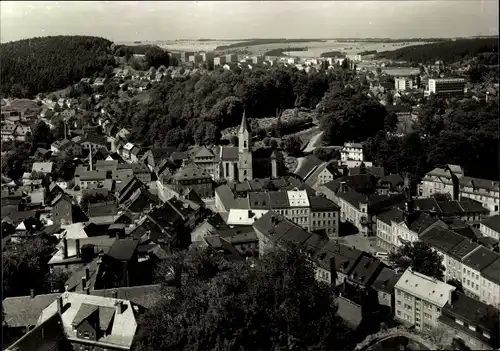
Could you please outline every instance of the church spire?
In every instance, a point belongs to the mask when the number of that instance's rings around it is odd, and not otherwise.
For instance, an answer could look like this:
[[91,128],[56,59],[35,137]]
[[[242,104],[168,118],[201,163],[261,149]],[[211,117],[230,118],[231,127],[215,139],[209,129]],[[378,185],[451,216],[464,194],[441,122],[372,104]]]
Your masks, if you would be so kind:
[[244,108],[243,115],[240,127],[239,129],[239,133],[244,133],[246,130],[249,134],[250,132],[250,127],[247,120],[246,115],[246,105]]

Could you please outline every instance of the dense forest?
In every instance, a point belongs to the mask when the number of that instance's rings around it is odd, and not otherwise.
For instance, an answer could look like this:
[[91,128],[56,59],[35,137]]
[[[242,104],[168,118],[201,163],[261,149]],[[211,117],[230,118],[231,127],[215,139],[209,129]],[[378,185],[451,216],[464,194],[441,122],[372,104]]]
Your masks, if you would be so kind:
[[327,75],[323,72],[306,73],[295,68],[276,67],[271,69],[258,69],[235,72],[228,70],[217,70],[210,74],[197,73],[189,77],[173,79],[168,77],[152,89],[152,102],[144,104],[132,102],[126,102],[114,109],[111,104],[110,109],[119,124],[131,129],[137,141],[144,145],[169,146],[177,146],[181,144],[203,143],[209,144],[217,141],[223,128],[236,126],[240,123],[244,105],[248,118],[275,117],[277,109],[284,109],[296,107],[315,108],[333,81],[342,80],[350,73],[346,70],[340,69]]
[[320,57],[324,58],[337,57],[341,57],[339,56],[345,57],[345,54],[340,51],[331,51],[327,52],[321,53]]
[[487,38],[483,39],[463,39],[451,40],[427,44],[411,46],[402,48],[396,50],[379,52],[375,57],[379,59],[387,59],[405,61],[413,63],[433,63],[436,61],[441,60],[446,63],[451,63],[476,57],[483,53],[496,53],[495,58],[492,59],[493,64],[498,64],[498,38]]
[[2,59],[0,74],[2,78],[1,95],[14,97],[31,98],[38,93],[43,93],[65,88],[69,85],[77,82],[82,78],[104,70],[111,71],[115,64],[115,59],[110,53],[111,41],[102,38],[86,36],[53,36],[48,37],[28,39],[6,43],[0,45],[0,55]]

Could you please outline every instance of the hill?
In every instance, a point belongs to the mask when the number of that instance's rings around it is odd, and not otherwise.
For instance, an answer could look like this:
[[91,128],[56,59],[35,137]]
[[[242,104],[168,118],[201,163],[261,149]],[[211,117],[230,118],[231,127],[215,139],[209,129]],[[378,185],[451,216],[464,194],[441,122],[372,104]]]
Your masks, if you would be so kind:
[[420,45],[406,47],[391,51],[384,51],[376,54],[375,58],[380,59],[386,59],[402,61],[407,61],[413,63],[433,63],[439,60],[449,63],[456,62],[465,59],[470,59],[484,53],[498,53],[498,38],[487,38],[483,39],[459,39]]
[[85,36],[54,36],[35,38],[0,44],[0,54],[2,61],[0,72],[2,78],[1,95],[6,96],[29,98],[41,92],[48,92],[64,88],[78,81],[83,77],[90,76],[106,67],[113,67],[115,63],[114,57],[108,54],[112,42],[104,38]]
[[267,44],[287,44],[296,43],[319,42],[325,42],[325,40],[305,39],[253,39],[255,40],[250,40],[216,47],[216,51],[231,49],[242,48],[246,47]]

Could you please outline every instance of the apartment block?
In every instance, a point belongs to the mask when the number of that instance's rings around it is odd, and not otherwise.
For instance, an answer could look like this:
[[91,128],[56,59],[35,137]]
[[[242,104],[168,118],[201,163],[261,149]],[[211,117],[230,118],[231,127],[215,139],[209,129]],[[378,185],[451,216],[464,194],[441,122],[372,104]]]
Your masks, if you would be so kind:
[[425,95],[435,94],[440,97],[445,98],[463,98],[465,91],[465,79],[458,78],[456,79],[445,78],[441,79],[429,79],[428,85],[428,89],[425,93]]
[[500,215],[494,215],[483,220],[480,224],[480,228],[481,234],[485,236],[490,237],[496,240],[500,240]]
[[452,294],[456,289],[455,287],[414,271],[409,268],[403,274],[394,287],[395,293],[395,318],[400,321],[408,325],[414,326],[418,330],[430,330],[438,326],[438,319],[441,315],[441,311],[444,306],[452,301]]
[[395,89],[399,91],[404,91],[413,89],[414,85],[413,84],[413,79],[409,77],[396,77],[395,80]]
[[499,258],[499,254],[488,249],[482,246],[480,246],[463,258],[462,263],[462,285],[466,295],[479,300],[481,299],[481,272]]

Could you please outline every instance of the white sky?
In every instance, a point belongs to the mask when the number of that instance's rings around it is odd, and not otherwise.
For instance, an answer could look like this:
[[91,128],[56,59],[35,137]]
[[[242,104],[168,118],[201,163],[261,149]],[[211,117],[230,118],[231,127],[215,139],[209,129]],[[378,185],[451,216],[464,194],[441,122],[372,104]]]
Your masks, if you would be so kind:
[[408,1],[404,0],[384,1],[349,1],[220,1],[147,2],[133,1],[98,1],[92,2],[62,1],[58,2],[0,1],[1,42],[39,36],[73,34],[101,36],[114,41],[190,39],[208,38],[216,39],[271,38],[328,38],[351,37],[383,37],[398,38],[421,37],[449,37],[483,35],[498,35],[499,0],[486,0]]

